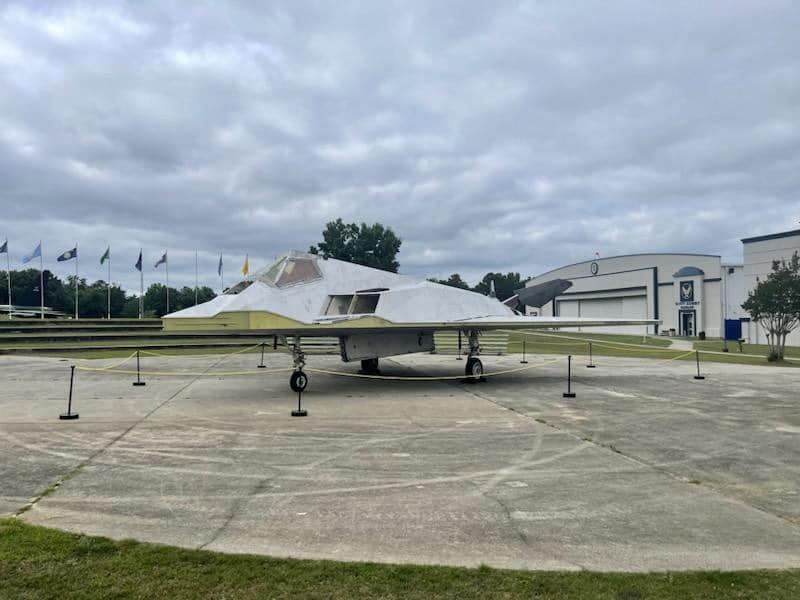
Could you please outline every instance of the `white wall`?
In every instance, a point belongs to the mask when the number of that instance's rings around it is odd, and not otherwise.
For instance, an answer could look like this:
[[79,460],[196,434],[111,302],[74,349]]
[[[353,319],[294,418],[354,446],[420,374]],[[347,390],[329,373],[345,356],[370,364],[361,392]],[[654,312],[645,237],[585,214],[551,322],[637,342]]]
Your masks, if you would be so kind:
[[[755,289],[758,280],[763,280],[771,273],[773,260],[788,260],[796,252],[800,252],[800,229],[775,238],[762,240],[754,239],[743,239],[744,256],[743,277],[744,297],[746,298],[749,291]],[[766,335],[763,328],[753,323],[750,328],[750,343],[766,343]],[[787,339],[787,345],[800,346],[800,331],[796,330]],[[747,327],[743,327],[744,335]]]
[[[556,300],[560,304],[554,313],[553,302],[543,306],[540,315],[578,316],[577,300],[581,300],[580,316],[653,318],[658,304],[658,318],[662,321],[661,330],[673,328],[678,329],[678,309],[676,302],[673,274],[684,266],[696,266],[706,274],[696,286],[698,296],[703,298],[702,313],[697,316],[698,323],[710,338],[720,335],[721,317],[720,283],[713,280],[719,279],[721,274],[721,257],[712,255],[675,253],[671,254],[645,254],[600,258],[570,265],[545,273],[531,280],[527,285],[534,285],[557,279],[568,279],[574,285]],[[608,328],[608,332],[641,334],[641,328],[620,328]],[[601,298],[618,304],[604,304],[598,302]],[[592,274],[592,263],[597,263],[597,274]],[[586,313],[594,310],[602,314]],[[598,327],[595,331],[606,330]],[[619,310],[618,314],[610,314]]]

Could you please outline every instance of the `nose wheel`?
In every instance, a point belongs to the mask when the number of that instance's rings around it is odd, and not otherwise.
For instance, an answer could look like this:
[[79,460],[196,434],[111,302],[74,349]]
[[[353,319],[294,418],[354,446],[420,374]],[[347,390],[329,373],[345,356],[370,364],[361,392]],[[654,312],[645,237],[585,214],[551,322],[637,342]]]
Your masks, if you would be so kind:
[[465,374],[468,382],[476,382],[482,380],[483,372],[483,366],[481,361],[475,357],[469,357],[465,366]]
[[302,371],[293,371],[290,377],[290,387],[292,391],[297,392],[301,392],[305,390],[307,386],[308,382],[308,376]]

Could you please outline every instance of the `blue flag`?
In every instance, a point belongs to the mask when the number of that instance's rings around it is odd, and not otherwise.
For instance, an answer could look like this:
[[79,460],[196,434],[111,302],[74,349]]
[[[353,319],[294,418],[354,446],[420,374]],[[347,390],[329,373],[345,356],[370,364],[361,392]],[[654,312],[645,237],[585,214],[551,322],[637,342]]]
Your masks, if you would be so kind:
[[221,254],[220,256],[218,266],[218,275],[220,276],[222,275],[223,263],[223,259]]
[[6,238],[6,240],[0,248],[0,253],[7,253],[8,251],[8,241]]
[[68,261],[77,257],[77,247],[66,251],[60,255],[57,259],[58,262]]
[[29,262],[33,259],[41,256],[41,241],[31,254],[27,255],[22,258],[22,264]]
[[159,265],[167,263],[167,252],[165,252],[159,260],[155,263],[154,268],[158,268]]
[[141,272],[142,270],[142,251],[140,248],[140,251],[138,259],[135,265],[136,269]]

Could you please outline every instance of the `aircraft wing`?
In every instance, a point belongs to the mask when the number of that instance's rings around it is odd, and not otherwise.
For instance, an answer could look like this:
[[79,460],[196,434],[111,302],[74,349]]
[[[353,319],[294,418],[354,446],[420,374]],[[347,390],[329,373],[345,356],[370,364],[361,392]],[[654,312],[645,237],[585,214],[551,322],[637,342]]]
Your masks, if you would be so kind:
[[264,330],[250,330],[265,335],[299,335],[304,337],[323,336],[342,336],[369,333],[460,331],[474,330],[487,331],[505,329],[541,329],[614,326],[652,326],[660,324],[661,320],[647,319],[626,319],[574,317],[552,317],[515,315],[503,316],[488,316],[446,321],[397,323],[387,322],[377,324],[358,315],[344,315],[318,319],[312,324],[297,328],[292,327]]

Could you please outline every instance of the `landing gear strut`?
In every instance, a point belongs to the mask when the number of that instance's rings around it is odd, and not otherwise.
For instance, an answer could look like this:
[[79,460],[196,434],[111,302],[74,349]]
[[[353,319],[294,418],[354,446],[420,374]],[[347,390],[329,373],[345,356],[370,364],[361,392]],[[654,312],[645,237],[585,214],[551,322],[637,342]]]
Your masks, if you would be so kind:
[[478,332],[470,329],[468,338],[469,342],[469,355],[465,367],[466,382],[473,383],[480,381],[486,381],[483,377],[483,367],[482,363],[478,357],[480,353],[480,348],[478,340]]
[[292,348],[294,370],[290,377],[290,387],[292,391],[301,392],[305,390],[308,384],[308,376],[303,370],[305,363],[305,355],[301,348],[300,341],[300,336],[294,336],[294,342]]

